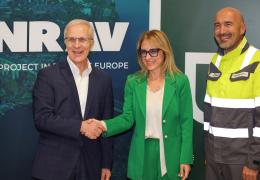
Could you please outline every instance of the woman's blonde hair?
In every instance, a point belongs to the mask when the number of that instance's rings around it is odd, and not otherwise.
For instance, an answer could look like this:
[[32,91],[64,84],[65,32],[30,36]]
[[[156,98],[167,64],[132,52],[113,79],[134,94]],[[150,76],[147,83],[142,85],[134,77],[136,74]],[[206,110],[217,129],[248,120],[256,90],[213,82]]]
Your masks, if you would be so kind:
[[137,43],[137,52],[138,62],[141,69],[140,72],[141,73],[147,74],[147,70],[145,66],[139,53],[141,49],[142,42],[145,40],[147,40],[153,45],[163,51],[164,55],[164,61],[162,67],[162,73],[164,73],[169,72],[172,76],[173,74],[181,72],[177,67],[175,63],[174,57],[171,45],[169,41],[169,40],[164,32],[157,30],[149,30],[151,31],[147,31],[141,34]]

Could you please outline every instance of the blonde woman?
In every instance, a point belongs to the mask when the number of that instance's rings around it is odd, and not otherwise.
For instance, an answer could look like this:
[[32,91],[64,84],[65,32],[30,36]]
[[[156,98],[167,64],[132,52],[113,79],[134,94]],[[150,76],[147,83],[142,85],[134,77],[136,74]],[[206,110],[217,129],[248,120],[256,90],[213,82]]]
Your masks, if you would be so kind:
[[[128,171],[127,175],[130,179],[137,180],[173,180],[186,179],[190,171],[190,165],[193,161],[192,154],[192,132],[193,128],[192,103],[190,88],[188,79],[175,65],[173,53],[170,43],[165,33],[158,30],[153,30],[142,33],[137,44],[138,60],[141,69],[136,73],[128,76],[125,87],[123,113],[115,118],[103,121],[104,131],[103,135],[107,137],[123,132],[134,126],[128,161]],[[100,125],[99,121],[93,121]]]

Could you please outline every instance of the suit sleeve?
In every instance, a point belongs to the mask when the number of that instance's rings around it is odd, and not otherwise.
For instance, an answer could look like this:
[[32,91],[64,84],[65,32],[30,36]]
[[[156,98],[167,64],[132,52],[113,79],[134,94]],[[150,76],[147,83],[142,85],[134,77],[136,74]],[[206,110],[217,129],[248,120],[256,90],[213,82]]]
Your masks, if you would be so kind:
[[190,87],[188,79],[185,75],[182,84],[181,82],[180,97],[180,121],[182,133],[182,137],[181,154],[180,163],[183,164],[192,164],[193,162],[193,142],[192,144],[193,138],[193,115],[192,110],[193,112],[192,105],[192,100]]
[[[102,168],[104,168],[111,169],[112,165],[113,151],[113,141],[112,137],[108,138],[103,138],[101,139],[102,149]],[[108,119],[113,117],[113,113],[114,105],[113,96],[112,81],[110,77],[107,84],[105,100],[105,105],[103,115],[103,119]]]
[[61,117],[57,112],[57,108],[55,106],[55,91],[62,91],[62,86],[59,90],[55,89],[58,86],[54,86],[55,76],[53,72],[44,70],[39,72],[33,90],[33,110],[34,122],[36,127],[39,132],[50,133],[59,136],[75,138],[79,138],[80,133],[79,131],[81,124],[81,119],[73,119]]
[[133,126],[134,122],[133,113],[133,93],[132,82],[131,84],[130,79],[129,76],[126,82],[124,93],[124,99],[123,110],[122,114],[121,114],[114,118],[109,120],[105,121],[107,127],[107,131],[102,135],[106,137],[107,137],[115,135],[123,132],[129,129]]

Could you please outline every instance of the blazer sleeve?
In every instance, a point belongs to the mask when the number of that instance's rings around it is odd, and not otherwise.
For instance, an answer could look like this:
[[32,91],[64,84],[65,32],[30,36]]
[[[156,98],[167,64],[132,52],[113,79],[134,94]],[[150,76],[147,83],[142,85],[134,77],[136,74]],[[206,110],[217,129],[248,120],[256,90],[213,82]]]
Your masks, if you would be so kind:
[[[104,168],[111,169],[112,167],[113,149],[113,139],[111,138],[101,138],[102,150],[102,168]],[[107,80],[107,85],[105,99],[105,103],[103,115],[103,119],[108,119],[113,117],[114,102],[113,97],[112,81],[110,77],[108,81]]]
[[183,81],[180,85],[179,101],[180,103],[180,122],[182,133],[181,155],[180,162],[182,164],[192,164],[193,162],[193,118],[192,99],[190,85],[188,79],[186,75],[184,75]]
[[76,138],[80,138],[80,134],[79,130],[81,125],[81,119],[64,118],[59,115],[55,106],[55,95],[56,97],[55,91],[63,91],[61,86],[59,90],[54,84],[55,78],[56,74],[51,70],[55,69],[48,69],[48,72],[45,68],[44,70],[39,71],[33,90],[33,112],[34,122],[36,127],[39,132],[50,133],[59,136]]
[[131,79],[128,75],[128,78],[126,82],[124,93],[124,99],[123,110],[122,114],[121,114],[116,117],[112,119],[106,120],[105,122],[107,129],[107,131],[102,135],[106,137],[107,137],[118,134],[125,131],[129,129],[133,126],[134,122],[133,113],[133,82],[131,82]]

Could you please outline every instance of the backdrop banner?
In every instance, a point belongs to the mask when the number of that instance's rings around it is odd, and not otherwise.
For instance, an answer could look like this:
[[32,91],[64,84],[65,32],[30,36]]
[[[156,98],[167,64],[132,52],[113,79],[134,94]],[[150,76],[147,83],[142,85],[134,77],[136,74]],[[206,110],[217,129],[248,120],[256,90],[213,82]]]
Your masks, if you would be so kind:
[[[115,98],[115,110],[117,114],[122,110],[123,90],[127,75],[136,71],[138,67],[136,57],[136,43],[140,33],[149,29],[149,8],[153,1],[128,0],[126,1],[114,0],[31,0],[21,0],[17,1],[3,0],[0,3],[0,111],[0,135],[1,139],[0,148],[0,180],[30,180],[32,162],[37,144],[38,134],[33,124],[31,105],[32,100],[31,96],[31,92],[38,70],[55,63],[66,58],[65,47],[63,41],[63,33],[64,27],[68,21],[77,18],[85,19],[91,22],[95,31],[95,44],[92,52],[89,58],[93,66],[108,72],[112,76]],[[113,179],[121,180],[126,178],[126,167],[131,131],[115,137],[113,175]]]
[[[138,68],[136,53],[136,42],[142,32],[154,28],[163,30],[168,36],[172,44],[177,65],[189,78],[192,90],[194,111],[194,165],[189,179],[196,180],[203,180],[204,168],[203,117],[203,103],[207,68],[212,55],[217,49],[213,37],[213,21],[215,12],[225,6],[232,6],[240,9],[245,18],[247,26],[247,37],[250,43],[260,48],[260,39],[258,35],[260,27],[260,22],[257,17],[260,17],[260,3],[252,0],[222,0],[214,1],[202,0],[192,1],[184,0],[180,1],[175,0],[93,0],[0,0],[0,141],[0,180],[30,180],[33,157],[34,157],[38,138],[38,134],[34,126],[32,116],[32,102],[31,91],[38,71],[43,68],[66,58],[66,51],[63,41],[63,33],[64,27],[71,19],[80,18],[90,21],[95,31],[95,44],[89,58],[92,65],[107,72],[112,76],[116,114],[120,113],[122,109],[124,86],[127,75],[135,72]],[[115,137],[113,166],[112,173],[112,180],[126,180],[127,158],[132,134],[131,130]]]

